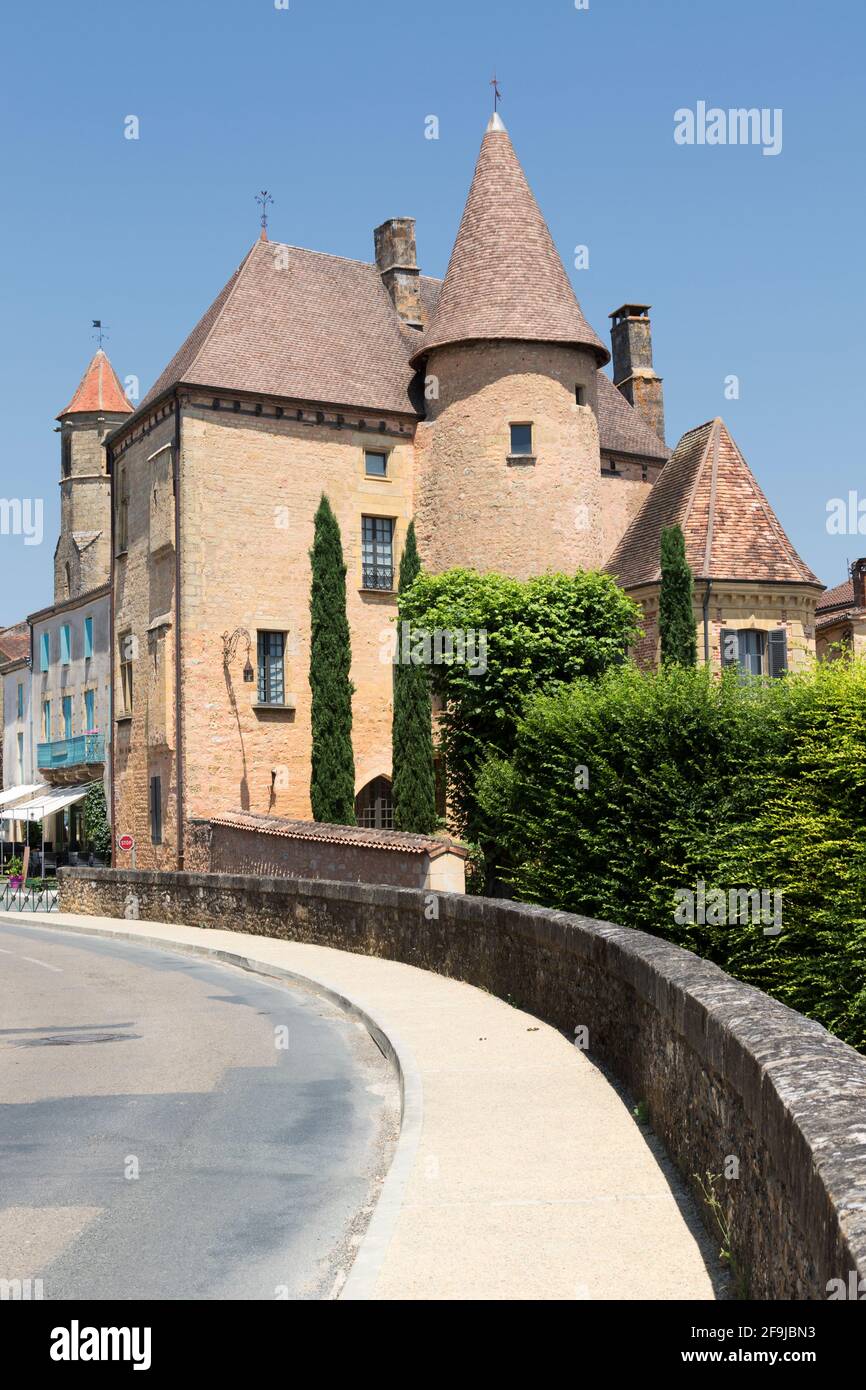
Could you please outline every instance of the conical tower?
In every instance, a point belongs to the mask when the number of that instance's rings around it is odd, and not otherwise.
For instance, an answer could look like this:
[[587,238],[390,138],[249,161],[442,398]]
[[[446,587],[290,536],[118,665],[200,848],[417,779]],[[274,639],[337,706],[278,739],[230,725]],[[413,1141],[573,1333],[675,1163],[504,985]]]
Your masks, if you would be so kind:
[[419,485],[416,512],[419,540],[427,567],[437,570],[460,564],[524,577],[550,569],[570,571],[603,561],[600,518],[600,461],[597,421],[597,373],[610,354],[585,320],[564,267],[498,112],[488,124],[458,235],[438,303],[412,360],[424,376],[426,415],[416,437]]
[[59,415],[61,446],[61,525],[54,560],[55,575],[54,594],[55,604],[88,592],[108,582],[110,575],[111,492],[103,444],[105,436],[133,410],[105,353],[100,347],[92,359],[71,401]]

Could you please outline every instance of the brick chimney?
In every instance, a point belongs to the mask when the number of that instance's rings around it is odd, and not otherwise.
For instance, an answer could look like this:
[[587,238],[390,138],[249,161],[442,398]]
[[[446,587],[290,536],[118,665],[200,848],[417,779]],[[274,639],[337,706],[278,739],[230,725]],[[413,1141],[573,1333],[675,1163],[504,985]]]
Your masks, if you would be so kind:
[[660,440],[664,443],[664,406],[662,380],[654,370],[649,310],[651,306],[639,304],[626,304],[610,315],[614,383],[629,403],[636,409]]
[[854,606],[859,609],[866,608],[866,558],[862,558],[855,561],[851,567],[851,572],[853,588]]
[[399,317],[406,325],[421,330],[425,325],[420,289],[420,272],[417,262],[415,218],[396,218],[386,221],[374,231],[376,264]]

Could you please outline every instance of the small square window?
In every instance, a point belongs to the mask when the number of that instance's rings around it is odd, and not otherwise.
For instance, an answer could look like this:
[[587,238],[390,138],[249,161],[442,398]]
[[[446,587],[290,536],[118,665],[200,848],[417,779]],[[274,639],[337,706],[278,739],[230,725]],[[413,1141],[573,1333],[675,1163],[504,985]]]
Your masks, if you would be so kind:
[[533,427],[531,423],[511,424],[511,447],[510,452],[513,457],[532,456],[533,452]]
[[365,451],[365,472],[367,477],[381,477],[383,478],[387,476],[387,454],[382,452]]

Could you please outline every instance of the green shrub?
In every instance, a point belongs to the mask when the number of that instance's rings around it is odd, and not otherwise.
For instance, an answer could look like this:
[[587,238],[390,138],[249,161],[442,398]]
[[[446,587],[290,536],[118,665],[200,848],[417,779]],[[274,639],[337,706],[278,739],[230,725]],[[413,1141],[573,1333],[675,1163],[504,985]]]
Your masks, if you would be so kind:
[[[492,837],[502,846],[500,872],[517,897],[651,931],[708,958],[819,1021],[861,1049],[866,1041],[866,663],[837,661],[776,681],[741,683],[734,673],[720,679],[675,665],[651,676],[627,667],[529,701],[519,725],[511,759],[490,758],[478,782],[480,803]],[[782,892],[782,931],[768,936],[762,922],[677,922],[677,893],[702,883],[709,889],[750,889]]]
[[482,846],[489,839],[488,828],[476,796],[477,773],[490,755],[509,756],[525,699],[538,690],[554,691],[584,675],[594,676],[624,659],[625,651],[638,632],[639,610],[609,576],[596,573],[544,576],[527,581],[456,568],[438,576],[421,574],[399,601],[400,618],[416,629],[464,634],[468,643],[475,641],[474,661],[447,661],[431,667],[432,688],[444,705],[438,728],[445,757],[450,810],[461,834]]
[[102,783],[95,783],[88,790],[83,803],[83,818],[85,838],[96,856],[105,861],[110,863],[112,848],[112,833],[108,819],[105,793]]

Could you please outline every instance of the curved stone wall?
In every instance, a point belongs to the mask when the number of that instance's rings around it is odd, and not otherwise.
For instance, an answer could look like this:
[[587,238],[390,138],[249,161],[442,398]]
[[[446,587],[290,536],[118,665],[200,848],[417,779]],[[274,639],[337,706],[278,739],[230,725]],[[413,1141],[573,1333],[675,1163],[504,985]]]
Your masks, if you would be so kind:
[[[866,1298],[866,1059],[816,1024],[689,953],[642,932],[517,903],[347,883],[209,875],[70,869],[61,871],[61,911],[182,923],[276,936],[404,961],[484,988],[562,1029],[627,1086],[699,1198],[698,1175],[720,1200],[741,1295],[753,1299],[827,1299],[830,1295]],[[705,1222],[716,1232],[715,1215],[704,1202]],[[708,1185],[706,1174],[722,1175]]]

